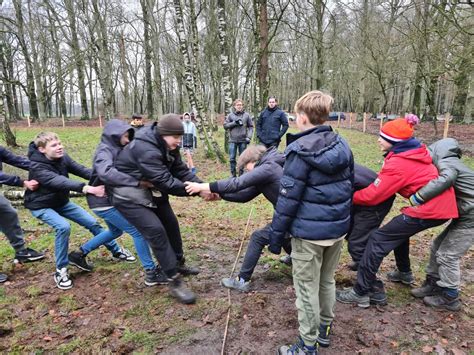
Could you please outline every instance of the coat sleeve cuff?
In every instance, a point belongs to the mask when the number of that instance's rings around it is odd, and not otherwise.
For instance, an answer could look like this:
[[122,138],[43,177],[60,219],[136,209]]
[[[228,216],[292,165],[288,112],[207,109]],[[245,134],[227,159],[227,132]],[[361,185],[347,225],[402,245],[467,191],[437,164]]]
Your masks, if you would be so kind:
[[219,192],[218,189],[218,183],[216,182],[212,182],[208,185],[210,186],[210,191],[214,193],[218,193]]

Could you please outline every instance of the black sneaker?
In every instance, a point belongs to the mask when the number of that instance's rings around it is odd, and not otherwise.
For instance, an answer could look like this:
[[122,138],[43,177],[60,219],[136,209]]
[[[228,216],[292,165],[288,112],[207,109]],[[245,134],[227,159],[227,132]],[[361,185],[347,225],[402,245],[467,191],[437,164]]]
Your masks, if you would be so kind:
[[440,279],[434,278],[432,277],[427,275],[426,279],[421,287],[412,289],[411,292],[412,295],[417,298],[423,298],[428,296],[432,296],[440,294],[442,292],[442,288],[437,285],[437,281]]
[[164,285],[169,283],[168,277],[165,275],[161,268],[162,267],[155,267],[157,268],[145,270],[145,285],[147,286]]
[[200,273],[200,272],[199,268],[190,266],[187,266],[185,263],[185,259],[184,257],[180,260],[178,260],[178,262],[177,269],[180,274],[184,276],[192,275],[196,275]]
[[6,282],[8,279],[7,275],[2,273],[0,273],[0,283]]
[[69,262],[70,264],[75,266],[84,271],[91,272],[93,269],[93,265],[87,262],[86,257],[83,253],[82,251],[74,251],[68,254]]
[[117,252],[113,254],[113,258],[119,261],[123,261],[132,263],[136,261],[136,258],[131,252],[124,248],[119,248],[121,249]]
[[322,324],[320,324],[319,329],[319,331],[317,339],[317,343],[322,347],[329,347],[330,343],[330,338],[329,338],[331,330],[332,324],[332,323],[328,325]]
[[196,300],[196,296],[191,290],[187,288],[185,284],[181,279],[178,274],[173,277],[169,280],[169,291],[172,297],[176,298],[180,303],[187,304],[193,304]]
[[26,248],[16,252],[15,257],[15,259],[19,261],[20,263],[27,262],[32,262],[40,260],[44,258],[46,254],[38,252],[30,248]]

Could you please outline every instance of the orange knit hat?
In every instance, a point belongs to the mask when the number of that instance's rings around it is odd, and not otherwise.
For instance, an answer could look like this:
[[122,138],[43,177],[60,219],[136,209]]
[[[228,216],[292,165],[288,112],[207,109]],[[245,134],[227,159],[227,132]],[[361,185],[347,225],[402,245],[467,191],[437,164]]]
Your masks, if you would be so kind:
[[395,143],[410,139],[413,135],[414,131],[414,126],[419,123],[419,119],[416,115],[412,114],[408,114],[405,118],[399,118],[388,122],[384,124],[379,134],[384,139],[390,143],[395,144]]

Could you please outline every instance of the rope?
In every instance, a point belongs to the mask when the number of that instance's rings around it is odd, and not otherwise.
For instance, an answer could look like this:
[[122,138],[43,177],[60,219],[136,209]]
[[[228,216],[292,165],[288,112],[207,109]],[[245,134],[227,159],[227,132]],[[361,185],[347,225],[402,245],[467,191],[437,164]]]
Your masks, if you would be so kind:
[[[237,263],[240,257],[244,242],[246,240],[248,228],[250,223],[250,219],[254,209],[253,205],[249,213],[246,225],[243,236],[241,240],[240,246],[232,269],[230,274],[229,276],[231,279],[236,268]],[[232,306],[230,289],[228,289],[227,297],[228,299],[228,309],[224,334],[223,340],[222,344],[221,355],[224,355],[229,324],[230,320],[231,306]]]

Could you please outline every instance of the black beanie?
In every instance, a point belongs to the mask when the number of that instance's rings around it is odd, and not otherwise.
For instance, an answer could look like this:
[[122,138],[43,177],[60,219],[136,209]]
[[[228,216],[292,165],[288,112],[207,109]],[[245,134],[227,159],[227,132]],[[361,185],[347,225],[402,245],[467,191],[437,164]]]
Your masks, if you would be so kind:
[[158,132],[161,136],[170,135],[184,135],[184,130],[183,125],[179,115],[175,114],[167,114],[162,116],[157,124]]

